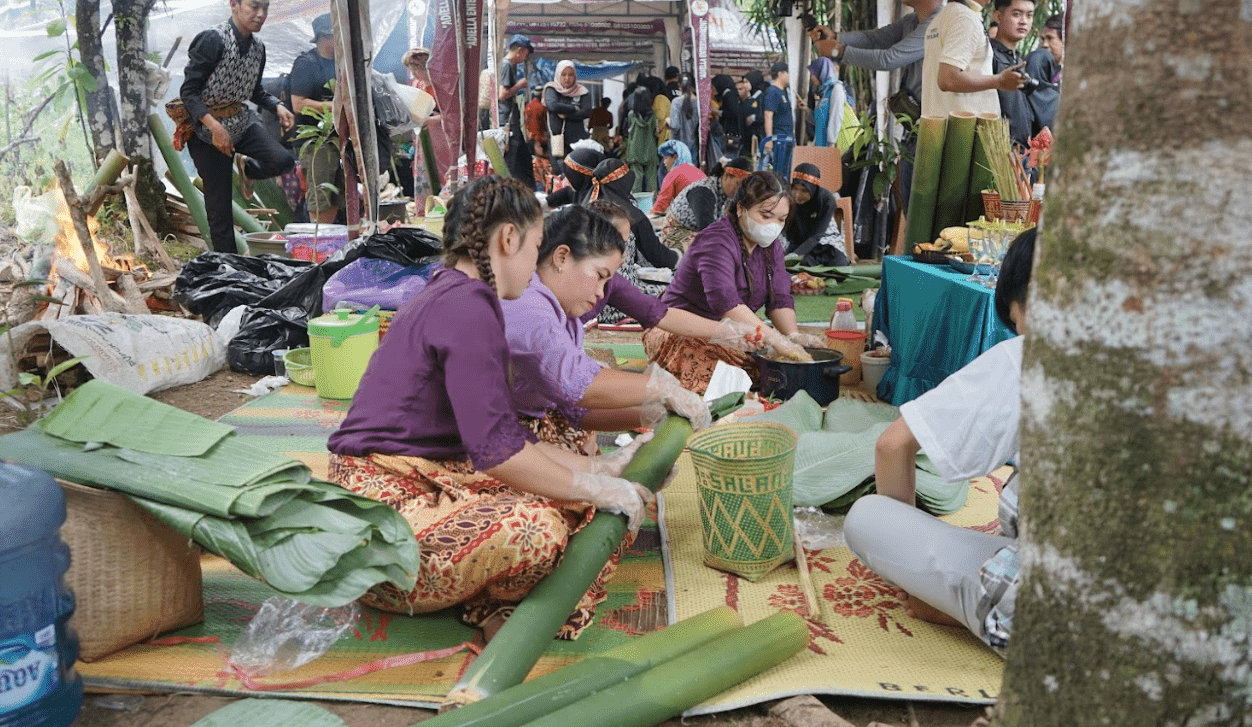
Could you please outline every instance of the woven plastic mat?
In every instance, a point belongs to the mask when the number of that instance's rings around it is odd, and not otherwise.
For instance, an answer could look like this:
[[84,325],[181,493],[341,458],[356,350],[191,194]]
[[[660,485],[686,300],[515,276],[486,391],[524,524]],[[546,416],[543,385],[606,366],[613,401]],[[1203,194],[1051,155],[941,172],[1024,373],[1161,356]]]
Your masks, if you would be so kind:
[[[725,711],[794,695],[817,694],[984,704],[993,704],[1000,690],[1003,661],[964,628],[938,626],[909,617],[891,588],[856,559],[845,546],[810,554],[808,560],[819,601],[820,622],[810,619],[810,648],[784,663],[686,712],[685,716]],[[662,519],[671,623],[720,605],[734,607],[748,624],[785,609],[810,617],[799,583],[795,562],[785,564],[755,583],[704,566],[701,525],[696,481],[688,454],[683,454],[679,476],[663,493]],[[997,526],[998,493],[1010,471],[1007,467],[988,478],[973,480],[967,504],[960,512],[942,519],[957,525],[994,533]]]

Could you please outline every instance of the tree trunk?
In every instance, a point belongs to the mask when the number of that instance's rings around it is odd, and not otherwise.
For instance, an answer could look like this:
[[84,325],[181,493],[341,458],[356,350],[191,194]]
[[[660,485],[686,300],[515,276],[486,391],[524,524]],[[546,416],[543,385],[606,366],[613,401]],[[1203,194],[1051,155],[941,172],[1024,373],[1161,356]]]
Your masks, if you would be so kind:
[[1246,0],[1196,2],[1142,0],[1134,3],[1076,2],[1045,219],[1028,306],[1028,334],[1023,365],[1021,586],[1005,676],[1002,719],[1006,725],[1248,725],[1252,711],[1252,270],[1252,124],[1252,8]]
[[136,193],[151,224],[159,236],[170,232],[168,217],[166,213],[164,188],[153,167],[152,142],[147,120],[149,114],[145,62],[148,48],[146,31],[149,15],[155,0],[115,0],[114,5],[117,51],[122,148],[135,165]]
[[85,94],[86,107],[85,113],[94,156],[97,162],[101,161],[116,144],[114,133],[117,124],[118,114],[105,71],[100,25],[99,0],[78,0],[75,9],[76,32],[81,60],[95,81],[96,90]]

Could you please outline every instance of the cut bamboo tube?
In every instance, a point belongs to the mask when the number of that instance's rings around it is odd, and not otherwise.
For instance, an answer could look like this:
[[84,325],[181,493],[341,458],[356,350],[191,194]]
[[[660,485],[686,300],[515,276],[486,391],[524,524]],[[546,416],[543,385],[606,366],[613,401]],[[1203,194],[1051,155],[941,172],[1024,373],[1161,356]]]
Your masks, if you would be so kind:
[[924,116],[920,123],[918,143],[915,158],[914,173],[904,242],[907,253],[914,244],[930,241],[934,221],[947,118],[936,116]]
[[596,727],[651,727],[715,696],[732,687],[785,661],[809,645],[809,627],[806,621],[792,611],[782,611],[746,627],[728,633],[711,642],[543,717],[526,723],[526,727],[565,727],[590,723]]
[[982,191],[995,189],[995,182],[988,154],[981,138],[982,134],[977,133],[977,127],[999,119],[998,115],[986,113],[979,115],[976,124],[976,130],[972,153],[968,192],[966,201],[965,214],[966,221],[976,221],[985,214]]
[[489,136],[485,136],[482,141],[483,149],[491,163],[495,174],[502,177],[511,178],[511,174],[508,169],[498,145],[495,140]]
[[968,112],[955,112],[950,115],[947,123],[943,151],[943,156],[937,192],[934,221],[928,240],[934,240],[943,229],[964,224],[972,154],[975,133],[976,115]]
[[[84,186],[80,196],[85,199],[89,199],[96,188],[100,186],[108,186],[116,182],[129,163],[129,158],[116,149],[112,149],[106,156],[93,178]],[[103,198],[98,198],[89,210],[85,210],[88,216],[94,215],[102,204]]]
[[181,159],[174,148],[172,137],[156,113],[148,116],[149,127],[167,165],[172,181],[182,197],[202,238],[208,243],[211,239],[203,198],[193,184]]
[[684,620],[666,628],[658,630],[568,667],[513,687],[485,699],[424,721],[424,727],[494,727],[507,724],[522,725],[550,713],[709,642],[722,635],[743,627],[740,618],[731,608],[723,606]]
[[809,612],[809,619],[819,623],[823,622],[819,603],[807,561],[807,556],[799,538],[794,539],[795,560],[799,575],[799,580]]
[[[449,700],[463,704],[479,701],[522,682],[627,533],[626,517],[599,510],[590,522],[571,538],[558,566],[528,594],[479,656],[471,664],[448,696]],[[620,476],[655,491],[660,488],[693,430],[687,419],[671,414],[656,430],[653,439],[643,445]],[[742,405],[742,394],[724,396],[709,405],[715,419]]]

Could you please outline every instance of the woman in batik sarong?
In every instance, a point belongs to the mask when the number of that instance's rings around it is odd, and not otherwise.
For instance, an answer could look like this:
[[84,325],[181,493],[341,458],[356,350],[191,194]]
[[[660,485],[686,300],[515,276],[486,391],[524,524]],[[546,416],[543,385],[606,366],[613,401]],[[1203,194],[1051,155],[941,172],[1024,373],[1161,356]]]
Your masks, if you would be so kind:
[[[508,352],[500,301],[521,296],[533,275],[542,234],[541,210],[532,190],[517,181],[491,176],[474,181],[454,197],[445,220],[445,269],[396,314],[388,334],[370,362],[344,423],[330,438],[330,478],[347,489],[395,507],[411,525],[420,547],[420,570],[414,590],[405,593],[388,583],[373,589],[362,600],[368,605],[398,613],[421,613],[460,605],[463,619],[490,634],[522,598],[555,567],[570,536],[590,520],[596,508],[627,515],[633,532],[642,520],[650,494],[644,487],[617,477],[632,451],[617,458],[587,458],[534,440],[519,422],[508,386]],[[596,604],[605,598],[604,580],[617,561],[616,554],[590,587],[560,632],[561,637],[573,638],[591,622]],[[619,555],[632,538],[628,536],[618,548]]]
[[751,171],[751,162],[742,156],[713,167],[709,177],[689,185],[676,195],[675,200],[669,205],[659,238],[665,245],[684,253],[695,234],[723,217],[727,206],[737,190],[740,183]]
[[[802,360],[807,357],[802,346],[822,346],[824,341],[798,331],[789,275],[784,267],[782,246],[776,245],[793,207],[788,188],[780,177],[770,172],[755,172],[744,178],[724,217],[696,235],[661,300],[665,305],[694,313],[711,320],[730,318],[746,325],[757,323],[757,312],[763,305],[774,328],[765,328],[764,342],[781,355]],[[760,375],[754,360],[742,352],[725,346],[653,328],[644,333],[643,340],[647,357],[675,375],[684,387],[703,394],[718,360],[746,370],[755,382]]]

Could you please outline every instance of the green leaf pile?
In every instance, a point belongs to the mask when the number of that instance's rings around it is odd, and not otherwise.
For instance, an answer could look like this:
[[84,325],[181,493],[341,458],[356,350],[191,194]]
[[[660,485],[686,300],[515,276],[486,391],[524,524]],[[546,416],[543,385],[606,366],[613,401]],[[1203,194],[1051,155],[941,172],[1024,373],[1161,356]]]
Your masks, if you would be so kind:
[[0,457],[38,468],[63,479],[119,491],[183,535],[292,598],[319,606],[340,606],[353,601],[375,585],[388,580],[403,589],[413,588],[418,568],[418,547],[409,524],[392,507],[354,494],[332,483],[316,480],[302,462],[246,444],[228,426],[213,422],[96,379],[75,390],[49,415],[27,430],[0,437]]

